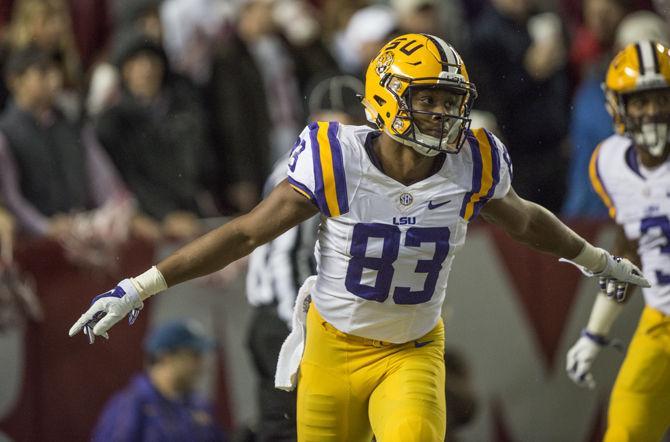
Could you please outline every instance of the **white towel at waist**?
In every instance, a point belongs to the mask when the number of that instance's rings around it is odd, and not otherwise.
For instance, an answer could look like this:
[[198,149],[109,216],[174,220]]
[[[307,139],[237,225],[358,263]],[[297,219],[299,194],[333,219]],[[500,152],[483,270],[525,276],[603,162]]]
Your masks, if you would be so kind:
[[298,372],[304,349],[306,329],[306,316],[311,299],[309,295],[316,281],[316,275],[312,275],[305,280],[298,293],[294,307],[292,321],[292,331],[283,343],[279,353],[275,377],[275,387],[282,390],[291,391],[297,387]]

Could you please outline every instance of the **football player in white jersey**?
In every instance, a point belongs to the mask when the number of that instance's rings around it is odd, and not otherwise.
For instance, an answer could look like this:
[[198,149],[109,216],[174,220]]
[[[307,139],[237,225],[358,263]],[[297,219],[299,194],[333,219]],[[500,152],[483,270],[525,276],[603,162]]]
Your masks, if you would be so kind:
[[373,435],[380,441],[439,441],[445,436],[444,330],[440,315],[453,256],[463,243],[469,222],[479,214],[528,246],[571,260],[586,272],[612,282],[612,288],[629,283],[649,285],[635,265],[589,244],[544,208],[520,198],[511,188],[511,164],[505,145],[484,129],[469,130],[469,113],[477,92],[457,51],[440,39],[426,34],[408,34],[394,38],[382,48],[367,70],[363,104],[377,129],[316,121],[302,131],[288,162],[288,179],[279,184],[256,208],[187,245],[141,275],[121,281],[117,287],[94,298],[91,306],[70,329],[71,336],[82,330],[90,337],[106,335],[111,326],[127,315],[132,322],[147,298],[176,284],[216,271],[313,215],[322,214],[316,250],[318,268],[315,284],[310,288],[311,304],[298,302],[296,312],[308,305],[304,350],[299,360],[297,417],[298,441],[369,441]]
[[[607,73],[605,87],[608,108],[614,119],[616,134],[603,141],[594,151],[590,165],[590,177],[594,188],[608,207],[610,215],[618,225],[615,253],[641,265],[653,285],[643,290],[646,305],[611,394],[605,441],[659,441],[670,426],[670,207],[670,48],[654,42],[642,41],[626,47],[613,59]],[[595,384],[590,369],[601,348],[609,343],[607,336],[611,326],[624,306],[602,294],[598,294],[588,324],[578,341],[568,352],[566,368],[570,377],[579,385],[593,388]],[[627,293],[621,291],[619,295],[626,297]]]

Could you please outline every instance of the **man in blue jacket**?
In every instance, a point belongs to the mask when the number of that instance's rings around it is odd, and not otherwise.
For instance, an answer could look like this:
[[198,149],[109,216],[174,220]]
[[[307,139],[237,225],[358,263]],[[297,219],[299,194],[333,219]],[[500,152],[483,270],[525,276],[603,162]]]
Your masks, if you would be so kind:
[[124,390],[115,395],[107,404],[94,431],[93,441],[221,441],[225,438],[217,424],[210,403],[194,394],[196,384],[200,377],[203,366],[204,354],[213,348],[214,343],[202,334],[197,323],[184,321],[174,321],[161,326],[150,334],[144,345],[148,368],[144,372],[135,376]]

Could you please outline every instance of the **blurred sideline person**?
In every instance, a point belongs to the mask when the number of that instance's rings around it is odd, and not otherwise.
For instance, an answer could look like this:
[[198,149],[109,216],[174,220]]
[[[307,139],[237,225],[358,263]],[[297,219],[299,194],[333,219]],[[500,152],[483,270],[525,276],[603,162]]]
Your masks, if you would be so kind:
[[[590,167],[590,176],[594,188],[609,209],[609,214],[618,226],[614,252],[639,264],[653,285],[642,290],[646,305],[611,394],[605,441],[659,441],[670,426],[670,274],[670,202],[667,197],[670,185],[670,53],[668,47],[652,41],[641,41],[625,47],[611,62],[604,85],[607,99],[607,109],[613,116],[616,133],[603,141],[594,152]],[[624,306],[601,293],[597,295],[588,323],[577,343],[568,351],[566,368],[571,379],[581,386],[595,388],[591,367],[602,347],[609,345],[608,332]]]
[[[256,441],[293,441],[297,438],[295,421],[296,401],[295,392],[287,392],[274,388],[274,376],[280,349],[290,330],[293,307],[301,284],[308,277],[316,272],[314,253],[317,231],[320,220],[318,216],[314,216],[269,242],[259,247],[250,254],[247,276],[247,296],[250,303],[255,307],[248,334],[248,345],[258,377],[258,389],[259,419],[256,435]],[[347,74],[324,79],[314,86],[308,100],[310,121],[337,121],[343,124],[365,124],[365,116],[357,96],[364,92],[363,82]],[[287,177],[287,157],[278,161],[266,183],[264,191],[265,197]]]
[[484,129],[469,130],[469,112],[477,93],[459,54],[443,40],[426,34],[406,34],[389,41],[368,66],[363,103],[368,117],[378,129],[327,122],[310,123],[301,134],[288,160],[288,176],[255,209],[192,242],[136,278],[122,280],[117,287],[94,298],[92,306],[70,327],[70,336],[83,330],[89,337],[106,336],[112,325],[129,315],[135,319],[146,298],[176,284],[218,270],[318,213],[321,217],[316,250],[318,274],[307,279],[299,291],[290,334],[280,352],[274,386],[289,390],[297,387],[297,440],[370,441],[373,435],[381,441],[443,441],[446,429],[443,305],[448,275],[456,251],[464,244],[468,224],[479,214],[525,245],[571,260],[589,275],[599,275],[612,284],[612,289],[623,290],[628,282],[649,286],[638,269],[626,259],[619,259],[585,241],[544,208],[519,197],[511,187],[511,163],[504,144]]
[[115,395],[106,405],[95,428],[92,440],[98,442],[121,441],[128,442],[151,441],[221,441],[225,438],[215,419],[211,404],[195,394],[197,384],[202,374],[205,353],[212,350],[215,344],[203,334],[200,324],[194,321],[179,320],[164,324],[152,331],[145,342],[146,370],[136,375],[125,389]]

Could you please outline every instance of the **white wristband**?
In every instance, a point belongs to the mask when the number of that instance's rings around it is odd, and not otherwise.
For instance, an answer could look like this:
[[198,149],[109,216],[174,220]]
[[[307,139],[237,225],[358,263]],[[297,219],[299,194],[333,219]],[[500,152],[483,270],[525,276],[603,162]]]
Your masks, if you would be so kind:
[[592,246],[591,244],[585,241],[583,248],[577,256],[570,260],[574,263],[584,267],[593,273],[599,273],[604,269],[607,263],[606,253],[603,249]]
[[138,276],[130,279],[136,287],[142,300],[144,300],[155,294],[167,289],[168,288],[165,280],[163,276],[156,266],[152,266],[150,269]]
[[596,298],[590,316],[587,327],[587,330],[591,333],[602,336],[607,336],[613,323],[620,314],[624,307],[624,304],[616,302],[616,301],[601,293],[599,293]]

